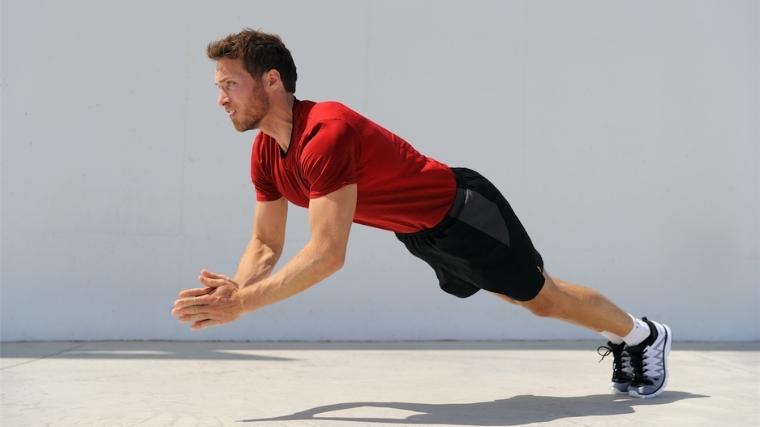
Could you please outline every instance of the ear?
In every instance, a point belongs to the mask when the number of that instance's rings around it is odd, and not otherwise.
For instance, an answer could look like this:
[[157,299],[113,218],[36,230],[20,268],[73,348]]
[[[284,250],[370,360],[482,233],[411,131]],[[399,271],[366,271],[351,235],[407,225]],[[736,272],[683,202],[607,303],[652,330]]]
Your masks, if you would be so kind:
[[276,69],[271,69],[264,73],[263,78],[263,82],[266,88],[272,88],[276,87],[278,83],[281,84],[281,76]]

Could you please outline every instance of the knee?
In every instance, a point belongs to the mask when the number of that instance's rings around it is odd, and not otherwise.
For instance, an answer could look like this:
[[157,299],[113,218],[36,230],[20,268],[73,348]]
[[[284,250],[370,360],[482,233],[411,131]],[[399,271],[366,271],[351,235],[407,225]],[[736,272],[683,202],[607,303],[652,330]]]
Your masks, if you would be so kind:
[[527,309],[533,314],[540,317],[550,317],[554,318],[561,317],[561,312],[560,299],[561,293],[558,287],[558,281],[547,276],[543,287],[536,297],[528,301],[521,302],[521,305]]
[[513,299],[505,295],[493,292],[494,295],[512,304],[517,305],[526,309],[533,313],[535,315],[542,317],[552,317],[553,313],[553,305],[544,299],[540,299],[537,297],[531,300],[525,301]]

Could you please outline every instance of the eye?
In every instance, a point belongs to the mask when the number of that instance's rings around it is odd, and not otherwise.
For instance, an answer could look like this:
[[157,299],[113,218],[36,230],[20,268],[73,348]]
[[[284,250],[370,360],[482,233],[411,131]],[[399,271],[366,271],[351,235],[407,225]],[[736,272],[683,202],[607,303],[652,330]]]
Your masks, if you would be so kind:
[[233,86],[235,83],[236,82],[228,81],[226,83],[226,87],[228,88]]

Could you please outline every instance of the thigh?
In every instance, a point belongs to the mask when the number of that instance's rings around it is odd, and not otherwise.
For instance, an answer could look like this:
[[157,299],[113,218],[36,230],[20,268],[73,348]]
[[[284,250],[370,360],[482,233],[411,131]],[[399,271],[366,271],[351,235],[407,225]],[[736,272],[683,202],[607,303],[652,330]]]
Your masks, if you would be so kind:
[[534,247],[527,233],[509,204],[496,187],[479,173],[466,168],[454,168],[460,191],[466,194],[461,198],[465,202],[452,214],[454,218],[451,227],[433,234],[435,245],[462,265],[461,275],[482,289],[503,294],[514,300],[525,301],[533,299],[541,290],[544,282],[542,257]]

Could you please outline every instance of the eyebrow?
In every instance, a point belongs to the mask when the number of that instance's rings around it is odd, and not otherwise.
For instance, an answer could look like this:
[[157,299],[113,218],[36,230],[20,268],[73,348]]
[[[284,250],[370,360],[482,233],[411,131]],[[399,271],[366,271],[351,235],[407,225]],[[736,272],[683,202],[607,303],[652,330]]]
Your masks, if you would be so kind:
[[225,77],[220,80],[214,83],[217,87],[218,86],[226,81],[231,79],[231,77]]

